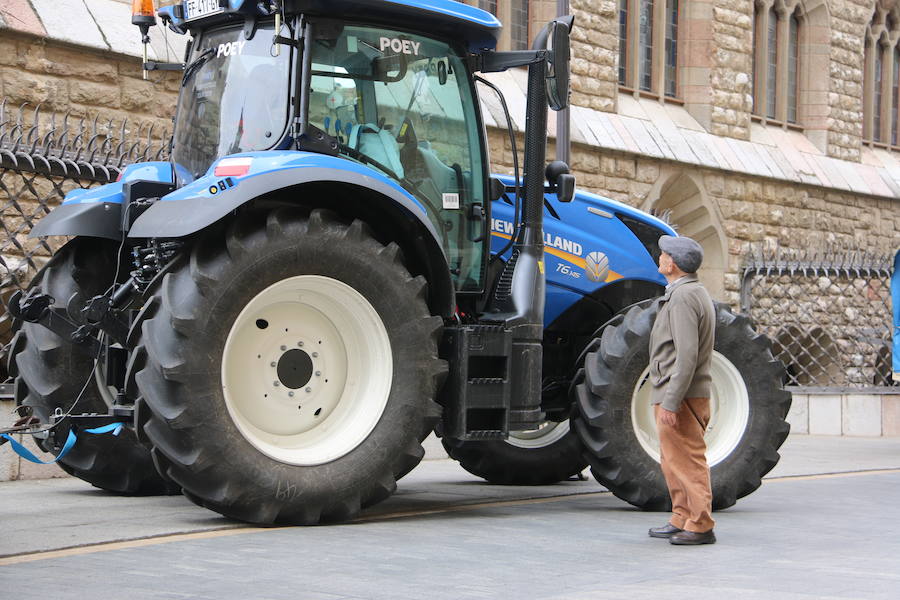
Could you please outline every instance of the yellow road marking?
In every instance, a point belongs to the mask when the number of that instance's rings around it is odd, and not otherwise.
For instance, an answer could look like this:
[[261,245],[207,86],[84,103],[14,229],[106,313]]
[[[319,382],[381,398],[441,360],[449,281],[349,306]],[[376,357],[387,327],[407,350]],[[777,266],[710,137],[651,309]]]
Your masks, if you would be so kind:
[[3,566],[56,558],[89,554],[107,551],[142,547],[174,542],[224,537],[271,529],[283,529],[287,527],[272,528],[250,527],[236,527],[227,529],[177,534],[166,534],[153,537],[115,542],[103,542],[90,545],[47,551],[42,551],[0,558],[0,566]]
[[809,475],[790,475],[768,478],[764,478],[764,482],[800,481],[811,480],[842,478],[859,476],[874,475],[891,474],[900,472],[900,468],[885,468],[883,469],[876,469],[846,472],[839,472]]
[[[293,526],[263,527],[249,526],[240,526],[224,529],[175,534],[165,534],[158,536],[139,539],[113,542],[107,542],[55,550],[34,552],[0,558],[0,566],[3,566],[110,551],[151,546],[169,543],[226,537],[251,533],[260,533],[297,528]],[[607,491],[597,491],[547,497],[483,502],[478,503],[437,506],[431,508],[360,516],[348,523],[364,523],[475,510],[487,508],[508,507],[559,502],[572,499],[581,499],[612,495]],[[764,483],[814,480],[900,473],[900,467],[872,470],[810,475],[783,476],[764,479]]]

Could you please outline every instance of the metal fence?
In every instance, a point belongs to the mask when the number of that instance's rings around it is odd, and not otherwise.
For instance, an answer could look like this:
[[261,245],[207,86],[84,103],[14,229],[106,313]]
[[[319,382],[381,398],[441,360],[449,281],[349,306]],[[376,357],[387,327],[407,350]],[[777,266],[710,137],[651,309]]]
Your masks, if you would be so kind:
[[163,159],[168,147],[169,131],[155,131],[152,124],[130,126],[127,120],[120,122],[62,114],[43,115],[40,106],[23,105],[11,108],[4,99],[0,104],[0,300],[4,301],[0,308],[0,383],[6,378],[7,347],[12,335],[11,320],[3,307],[7,298],[17,290],[26,288],[32,277],[64,239],[35,240],[26,238],[28,233],[36,222],[60,202],[66,193],[76,188],[87,188],[115,181],[124,166],[132,162]]
[[759,328],[773,339],[773,354],[787,366],[788,375],[786,385],[822,391],[854,391],[891,386],[891,343],[892,321],[890,287],[892,256],[858,252],[850,250],[806,251],[777,250],[769,253],[752,252],[746,260],[742,273],[741,304],[742,312],[749,314]]

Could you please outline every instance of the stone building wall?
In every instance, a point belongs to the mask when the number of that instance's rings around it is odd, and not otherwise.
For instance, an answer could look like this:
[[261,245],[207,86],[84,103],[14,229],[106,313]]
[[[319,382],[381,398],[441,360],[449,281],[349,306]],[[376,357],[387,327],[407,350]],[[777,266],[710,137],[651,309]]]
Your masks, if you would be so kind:
[[[710,132],[716,135],[745,139],[749,139],[752,104],[750,74],[752,70],[752,35],[753,3],[745,0],[719,0],[714,3],[712,11],[713,39],[711,51],[713,60],[709,84],[712,90],[711,101]],[[705,60],[703,56],[686,56],[687,61]]]
[[862,100],[864,63],[863,54],[865,31],[874,11],[875,0],[833,0],[830,4],[831,27],[830,66],[829,73],[831,84],[829,96],[830,116],[828,123],[827,151],[829,155],[846,160],[859,161],[863,118]]
[[[747,0],[695,0],[682,3],[682,34],[679,63],[681,96],[689,112],[713,134],[738,139],[749,139],[752,106],[753,22],[753,3]],[[862,94],[864,34],[876,3],[886,0],[806,0],[803,4],[810,17],[805,25],[813,39],[807,41],[814,51],[804,58],[808,77],[813,80],[805,84],[806,120],[816,133],[812,136],[818,145],[818,130],[824,130],[822,148],[829,156],[859,162],[862,131]],[[616,111],[618,91],[618,17],[616,0],[572,0],[570,6],[576,18],[576,28],[573,33],[572,100],[574,104],[608,112]]]
[[148,130],[151,123],[159,141],[165,131],[171,132],[171,121],[180,78],[178,74],[170,72],[152,72],[148,80],[143,80],[139,58],[74,46],[60,42],[7,31],[0,32],[0,96],[8,101],[7,111],[25,103],[34,106],[41,105],[42,114],[56,113],[61,116],[67,113],[75,118],[99,116],[103,120],[112,120],[119,123],[127,119],[133,128]]
[[618,85],[618,17],[616,0],[570,0],[570,7],[575,19],[575,28],[572,34],[572,56],[571,61],[572,91],[571,100],[573,104],[601,111],[611,112],[615,111]]

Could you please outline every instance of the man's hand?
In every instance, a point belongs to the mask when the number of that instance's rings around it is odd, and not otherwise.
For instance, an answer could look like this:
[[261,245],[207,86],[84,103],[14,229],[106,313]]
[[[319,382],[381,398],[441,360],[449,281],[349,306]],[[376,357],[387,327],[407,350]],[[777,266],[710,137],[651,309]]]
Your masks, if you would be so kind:
[[659,421],[663,424],[673,427],[677,425],[677,413],[664,408],[660,405],[659,414]]

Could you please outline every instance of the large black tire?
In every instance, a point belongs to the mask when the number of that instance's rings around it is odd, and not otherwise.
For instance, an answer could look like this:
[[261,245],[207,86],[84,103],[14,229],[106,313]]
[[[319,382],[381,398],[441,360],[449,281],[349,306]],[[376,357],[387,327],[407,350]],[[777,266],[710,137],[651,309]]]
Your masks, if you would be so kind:
[[[132,366],[140,393],[138,423],[163,473],[182,486],[187,498],[226,516],[260,524],[283,523],[309,524],[350,518],[362,508],[387,498],[396,489],[396,478],[418,464],[424,453],[421,442],[440,417],[439,405],[433,400],[447,368],[437,356],[437,343],[444,321],[430,314],[426,304],[426,280],[409,275],[396,244],[381,245],[359,220],[349,224],[320,209],[308,215],[284,208],[265,214],[245,213],[224,231],[211,231],[195,242],[186,262],[165,276],[151,303],[153,313],[143,321],[141,342]],[[387,347],[381,364],[392,369],[392,377],[379,379],[371,368],[359,367],[370,348],[350,353],[355,331],[339,316],[355,293],[373,310],[371,336],[363,346]],[[339,414],[372,415],[377,419],[363,439],[346,432],[339,419],[323,429],[314,398],[337,398],[333,407],[321,413],[324,418]],[[313,373],[331,346],[348,350],[331,362],[370,374],[370,385],[343,385],[338,368],[328,364]],[[316,341],[309,329],[318,317],[306,312],[320,293],[327,303],[317,305],[337,331]],[[275,293],[292,286],[302,290],[286,301],[289,311],[282,314]],[[358,316],[368,310],[364,305],[353,305]],[[296,349],[301,346],[312,352],[304,358]],[[382,381],[384,395],[371,391]]]
[[549,423],[543,429],[532,432],[511,432],[509,440],[479,441],[441,440],[450,457],[458,461],[465,470],[491,483],[505,485],[548,485],[566,480],[580,473],[586,468],[587,462],[583,457],[583,448],[575,433],[569,429],[569,422]]
[[[66,412],[71,408],[73,414],[88,413],[107,413],[108,405],[94,376],[94,357],[69,343],[41,325],[24,322],[12,342],[9,364],[10,374],[15,377],[15,391],[17,403],[32,408],[34,415],[46,423],[57,409]],[[133,430],[126,428],[118,436],[81,434],[75,446],[58,463],[63,470],[99,488],[123,494],[142,495],[178,493],[178,489],[164,482],[154,467],[149,451],[138,442]],[[61,248],[33,281],[32,286],[53,297],[57,308],[66,308],[75,295],[84,300],[106,291],[115,276],[118,245],[110,241],[93,238],[76,238]],[[46,440],[35,439],[42,451],[58,454],[70,430],[69,421],[63,421]],[[83,322],[80,314],[74,311],[68,317],[77,322]],[[84,386],[84,392],[76,405],[71,406]]]
[[[577,375],[573,389],[575,404],[571,421],[585,448],[585,454],[595,478],[621,499],[647,510],[671,511],[671,502],[653,445],[656,440],[647,391],[645,380],[649,362],[649,337],[658,309],[658,300],[649,300],[630,307],[612,319],[586,352],[583,370]],[[761,486],[761,478],[775,466],[780,458],[777,451],[790,431],[785,418],[790,407],[791,394],[783,389],[784,366],[771,355],[769,338],[755,332],[748,318],[733,314],[726,305],[717,304],[712,407],[723,415],[719,424],[714,413],[707,436],[710,461],[714,509],[725,509]],[[711,434],[720,436],[714,444],[709,443]]]

